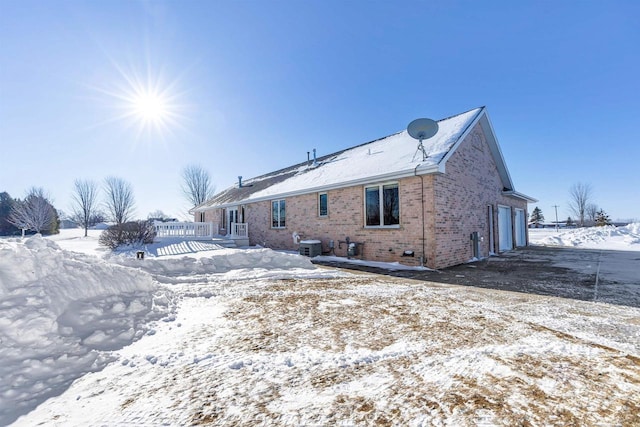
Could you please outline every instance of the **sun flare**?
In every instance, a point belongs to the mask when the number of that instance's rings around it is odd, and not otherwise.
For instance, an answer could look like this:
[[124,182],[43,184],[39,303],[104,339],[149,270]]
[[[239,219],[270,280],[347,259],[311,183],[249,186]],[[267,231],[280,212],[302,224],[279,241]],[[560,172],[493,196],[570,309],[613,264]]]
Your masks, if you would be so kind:
[[185,114],[190,107],[184,103],[186,91],[178,89],[182,82],[177,79],[171,80],[164,77],[162,72],[153,72],[148,66],[146,70],[136,69],[119,65],[113,62],[120,77],[107,87],[93,87],[108,97],[107,106],[113,109],[116,114],[103,123],[124,122],[126,131],[135,129],[134,142],[145,141],[152,143],[165,142],[175,137],[177,132],[186,130],[185,126],[187,119]]
[[138,139],[146,134],[156,140],[156,137],[164,138],[172,134],[176,129],[181,127],[184,117],[181,113],[182,108],[175,100],[180,96],[172,92],[172,85],[163,85],[159,81],[142,83],[138,80],[130,79],[128,82],[130,87],[123,91],[119,97],[122,101],[121,105],[124,111],[122,117],[131,125],[137,128]]
[[167,119],[167,117],[170,112],[168,102],[161,94],[151,91],[144,90],[144,91],[136,93],[131,99],[131,106],[134,114],[143,120],[161,122]]

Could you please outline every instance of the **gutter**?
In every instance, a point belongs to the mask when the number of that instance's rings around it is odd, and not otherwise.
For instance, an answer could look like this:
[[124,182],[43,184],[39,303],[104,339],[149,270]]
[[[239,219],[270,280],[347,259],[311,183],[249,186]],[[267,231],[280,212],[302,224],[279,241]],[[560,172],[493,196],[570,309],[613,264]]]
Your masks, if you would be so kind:
[[503,195],[504,195],[525,200],[529,203],[534,203],[538,202],[538,199],[533,198],[522,193],[520,193],[514,190],[509,190],[507,191],[502,191]]
[[423,267],[426,260],[425,245],[425,224],[424,201],[424,174],[418,175],[417,171],[420,165],[419,163],[414,170],[414,175],[421,177],[421,208],[422,230],[422,255],[420,259],[420,266]]

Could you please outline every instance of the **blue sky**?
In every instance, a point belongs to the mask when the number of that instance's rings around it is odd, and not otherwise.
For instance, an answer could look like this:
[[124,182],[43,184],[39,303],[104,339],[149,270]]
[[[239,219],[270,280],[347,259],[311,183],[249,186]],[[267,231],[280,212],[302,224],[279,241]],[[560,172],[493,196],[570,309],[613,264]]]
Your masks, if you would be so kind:
[[[132,183],[140,218],[157,209],[178,217],[189,207],[179,191],[182,167],[196,162],[209,170],[219,191],[236,182],[238,174],[248,178],[306,160],[307,152],[316,147],[320,156],[397,132],[417,117],[443,118],[480,106],[486,105],[517,191],[536,197],[548,221],[554,219],[553,205],[559,205],[559,217],[566,219],[570,185],[579,182],[592,184],[594,201],[614,218],[640,218],[640,142],[637,129],[640,115],[640,6],[637,1],[514,2],[436,1],[429,2],[353,1],[152,1],[58,1],[20,2],[0,0],[0,190],[20,198],[30,186],[41,186],[50,192],[57,208],[69,212],[74,178],[102,180],[112,174]],[[140,114],[131,113],[135,89],[162,94],[167,115],[162,122],[145,122]]]

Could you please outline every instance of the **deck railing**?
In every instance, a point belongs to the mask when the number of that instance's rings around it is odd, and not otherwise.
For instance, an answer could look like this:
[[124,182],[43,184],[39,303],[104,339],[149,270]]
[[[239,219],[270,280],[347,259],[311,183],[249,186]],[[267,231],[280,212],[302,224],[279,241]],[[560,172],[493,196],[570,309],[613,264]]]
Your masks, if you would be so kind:
[[206,238],[211,238],[218,234],[218,225],[211,222],[165,222],[155,221],[154,225],[157,237],[183,237]]
[[248,224],[246,223],[231,223],[231,237],[234,238],[248,238]]

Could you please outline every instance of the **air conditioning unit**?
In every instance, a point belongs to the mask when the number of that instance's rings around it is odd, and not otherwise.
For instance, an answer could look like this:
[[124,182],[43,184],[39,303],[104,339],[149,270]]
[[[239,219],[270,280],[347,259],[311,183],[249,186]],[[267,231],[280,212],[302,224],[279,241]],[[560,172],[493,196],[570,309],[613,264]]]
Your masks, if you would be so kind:
[[300,241],[299,248],[299,254],[304,256],[313,257],[318,256],[322,254],[322,245],[320,240],[304,240]]

